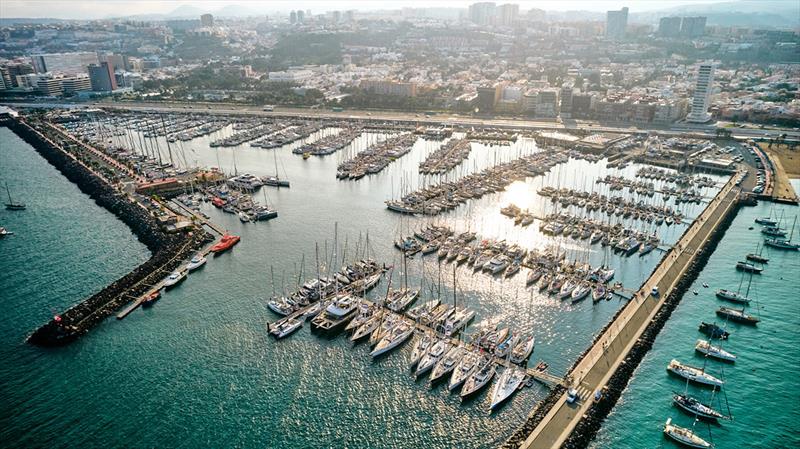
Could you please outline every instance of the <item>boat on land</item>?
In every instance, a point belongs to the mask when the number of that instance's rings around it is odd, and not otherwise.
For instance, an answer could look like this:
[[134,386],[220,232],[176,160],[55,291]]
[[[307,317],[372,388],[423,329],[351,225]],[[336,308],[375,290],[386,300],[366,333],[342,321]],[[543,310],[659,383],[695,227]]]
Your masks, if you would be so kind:
[[708,340],[698,339],[696,343],[695,350],[700,353],[723,361],[736,362],[737,356],[725,350],[718,346],[712,345]]
[[714,447],[713,444],[709,443],[695,434],[693,430],[677,426],[671,424],[671,417],[665,423],[663,431],[665,435],[679,443],[689,447],[705,449],[709,449]]
[[752,315],[745,313],[743,309],[736,309],[725,307],[720,307],[716,312],[717,315],[732,321],[743,324],[747,324],[754,325],[760,321],[760,319]]
[[526,374],[524,370],[514,367],[510,367],[505,369],[493,388],[490,410],[494,410],[512,396],[523,384]]
[[303,325],[303,320],[295,318],[287,318],[279,323],[274,325],[270,328],[270,334],[274,336],[276,339],[280,339],[290,335],[298,330]]
[[165,289],[170,289],[176,286],[185,280],[188,274],[188,270],[182,270],[171,273],[164,282]]
[[711,407],[686,394],[675,393],[673,396],[673,403],[680,408],[692,415],[709,420],[723,419],[724,415]]
[[668,365],[667,369],[668,371],[688,380],[699,384],[712,386],[716,387],[720,387],[724,385],[724,381],[706,373],[703,369],[687,365],[681,363],[674,358]]
[[212,246],[210,250],[216,255],[220,254],[228,250],[237,244],[242,239],[238,236],[229,234],[225,234],[218,243]]
[[194,271],[203,267],[207,261],[206,257],[199,255],[197,255],[192,258],[187,266],[187,270],[190,272]]

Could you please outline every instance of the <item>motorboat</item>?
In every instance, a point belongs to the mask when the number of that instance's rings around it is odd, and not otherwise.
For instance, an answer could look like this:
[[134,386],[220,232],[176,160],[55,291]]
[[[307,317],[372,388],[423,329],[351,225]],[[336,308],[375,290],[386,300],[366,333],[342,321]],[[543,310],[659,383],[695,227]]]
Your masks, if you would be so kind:
[[665,435],[681,444],[689,447],[707,449],[714,448],[713,444],[709,443],[698,436],[690,429],[676,426],[671,423],[671,417],[665,423],[663,431]]
[[225,234],[218,243],[212,246],[210,250],[217,255],[228,250],[237,244],[241,240],[239,236]]
[[695,350],[700,353],[723,361],[736,362],[737,356],[725,350],[720,347],[712,345],[708,340],[698,339],[696,343]]
[[525,370],[509,367],[504,370],[494,387],[492,394],[490,409],[493,410],[503,403],[521,387],[526,376]]
[[200,255],[197,255],[192,258],[187,266],[187,271],[191,272],[203,267],[207,261],[207,258]]
[[674,358],[668,365],[667,370],[683,378],[696,383],[706,385],[717,387],[720,387],[724,385],[724,381],[708,374],[702,369],[682,364]]
[[170,274],[166,279],[163,284],[166,289],[170,289],[176,286],[185,280],[187,276],[188,272],[187,270],[180,270],[182,271],[177,271]]
[[142,302],[142,306],[144,307],[148,307],[153,305],[161,296],[161,294],[160,290],[156,290],[147,295]]

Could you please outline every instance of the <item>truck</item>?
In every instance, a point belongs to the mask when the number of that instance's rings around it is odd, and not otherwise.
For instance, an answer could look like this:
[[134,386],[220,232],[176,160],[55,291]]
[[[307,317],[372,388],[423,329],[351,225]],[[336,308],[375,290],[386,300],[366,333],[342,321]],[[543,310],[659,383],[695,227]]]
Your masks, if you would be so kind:
[[336,106],[334,107],[332,107],[332,111],[335,112],[342,112],[344,108]]

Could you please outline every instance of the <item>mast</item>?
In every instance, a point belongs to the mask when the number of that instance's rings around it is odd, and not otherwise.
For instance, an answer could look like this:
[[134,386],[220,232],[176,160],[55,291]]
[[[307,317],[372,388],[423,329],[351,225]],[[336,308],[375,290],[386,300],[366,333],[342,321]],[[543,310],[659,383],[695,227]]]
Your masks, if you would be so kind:
[[164,132],[165,140],[167,144],[168,151],[170,162],[170,163],[174,168],[174,163],[172,155],[171,147],[169,141],[166,128],[163,114],[160,114],[161,121],[162,125],[162,128]]

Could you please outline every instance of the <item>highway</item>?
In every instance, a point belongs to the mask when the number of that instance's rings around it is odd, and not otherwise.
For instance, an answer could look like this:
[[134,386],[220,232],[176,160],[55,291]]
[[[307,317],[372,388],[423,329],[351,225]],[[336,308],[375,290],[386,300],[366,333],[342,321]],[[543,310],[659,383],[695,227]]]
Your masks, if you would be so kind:
[[[430,116],[420,113],[389,111],[346,110],[341,112],[336,112],[326,109],[275,107],[273,111],[264,111],[262,107],[255,106],[224,104],[157,102],[104,102],[82,103],[0,103],[11,108],[29,107],[34,108],[75,108],[79,109],[100,108],[115,108],[124,110],[146,112],[186,112],[228,115],[232,114],[271,117],[366,120],[373,121],[399,121],[412,122],[419,125],[451,125],[465,127],[492,127],[531,130],[578,130],[596,132],[629,133],[643,133],[654,132],[666,136],[684,137],[689,136],[715,138],[717,127],[713,125],[690,126],[686,124],[677,124],[669,128],[659,127],[639,127],[628,125],[616,125],[587,120],[570,120],[564,121],[485,117],[468,115],[440,113]],[[750,128],[726,127],[735,139],[771,139],[784,135],[787,141],[800,141],[800,131],[788,128]],[[721,125],[729,126],[725,121]]]

